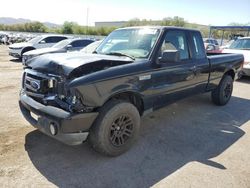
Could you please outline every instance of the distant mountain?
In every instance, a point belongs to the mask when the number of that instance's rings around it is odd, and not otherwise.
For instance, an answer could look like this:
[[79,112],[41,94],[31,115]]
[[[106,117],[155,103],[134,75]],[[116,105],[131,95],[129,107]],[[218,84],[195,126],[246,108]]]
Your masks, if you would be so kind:
[[[32,22],[34,22],[34,20],[25,19],[21,18],[17,18],[16,20],[16,18],[6,17],[0,17],[0,24],[11,25],[18,24],[22,24]],[[44,25],[50,28],[59,27],[60,25],[54,23],[48,22],[43,22]]]
[[61,26],[61,25],[49,22],[43,22],[43,24],[49,28],[56,28]]

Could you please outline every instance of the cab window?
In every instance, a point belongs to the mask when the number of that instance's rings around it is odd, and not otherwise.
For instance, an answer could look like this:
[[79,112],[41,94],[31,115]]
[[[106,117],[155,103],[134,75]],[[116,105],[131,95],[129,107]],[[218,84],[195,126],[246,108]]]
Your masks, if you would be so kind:
[[44,39],[45,43],[56,43],[61,41],[62,40],[67,39],[67,37],[59,36],[55,36],[51,37],[48,37]]
[[161,57],[162,52],[168,50],[177,50],[179,53],[180,59],[181,61],[190,59],[189,58],[189,52],[187,43],[187,39],[185,34],[186,33],[182,31],[178,31],[174,30],[175,31],[168,31],[165,36],[163,43],[160,49],[160,55]]

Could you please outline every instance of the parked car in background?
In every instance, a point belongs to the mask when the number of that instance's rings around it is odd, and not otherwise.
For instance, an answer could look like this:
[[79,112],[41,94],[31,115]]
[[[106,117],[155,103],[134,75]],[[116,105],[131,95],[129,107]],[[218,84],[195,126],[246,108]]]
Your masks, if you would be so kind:
[[217,40],[212,38],[205,38],[203,39],[206,51],[210,51],[219,50],[219,44]]
[[[223,46],[220,46],[220,50],[221,50],[231,47],[229,46],[236,40],[229,40],[228,42],[227,40]],[[223,51],[221,51],[221,52],[222,52]]]
[[1,32],[0,35],[0,44],[10,45],[9,44],[9,34],[4,32]]
[[9,43],[11,44],[25,42],[26,41],[27,42],[26,38],[27,40],[28,38],[27,37],[28,35],[27,34],[19,33],[9,33]]
[[241,71],[239,77],[243,75],[248,76],[250,76],[250,37],[242,37],[244,38],[240,38],[235,41],[227,48],[222,50],[222,53],[232,53],[243,54],[244,56],[244,63]]
[[49,48],[45,48],[32,50],[24,53],[22,57],[23,64],[25,64],[25,62],[33,58],[34,57],[45,54],[52,53],[63,53],[69,51],[78,51],[85,47],[94,42],[94,40],[88,39],[77,38],[73,39],[66,39],[59,42]]
[[87,54],[92,53],[93,53],[103,40],[98,40],[100,41],[96,41],[92,43],[80,50],[80,52],[87,53]]
[[23,54],[31,50],[42,48],[50,47],[59,42],[68,38],[68,37],[61,35],[41,35],[34,38],[27,42],[16,43],[9,46],[9,55],[10,55],[17,58],[22,58]]
[[243,34],[232,34],[231,36],[230,34],[230,39],[235,41],[236,40],[240,38],[245,37]]

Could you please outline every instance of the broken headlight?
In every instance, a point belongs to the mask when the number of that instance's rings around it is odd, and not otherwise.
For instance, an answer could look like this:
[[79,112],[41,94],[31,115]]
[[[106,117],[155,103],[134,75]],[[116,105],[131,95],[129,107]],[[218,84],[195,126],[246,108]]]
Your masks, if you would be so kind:
[[84,104],[84,99],[81,93],[76,89],[71,89],[70,91],[70,95],[71,96],[67,97],[67,102],[69,105],[69,111],[74,112],[89,112],[93,110],[93,107],[89,107],[85,105]]

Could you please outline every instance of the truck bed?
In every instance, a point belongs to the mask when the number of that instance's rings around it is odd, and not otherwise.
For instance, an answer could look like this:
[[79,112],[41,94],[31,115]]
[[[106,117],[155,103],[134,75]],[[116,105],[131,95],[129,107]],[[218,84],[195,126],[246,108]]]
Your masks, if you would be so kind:
[[244,61],[244,56],[241,54],[236,54],[230,53],[226,54],[216,53],[209,53],[208,52],[207,57],[210,63],[210,65],[215,66],[222,63],[222,64],[229,63],[234,63],[232,64],[233,66],[235,61],[235,64],[239,64],[237,63],[242,62]]
[[232,70],[233,70],[232,74],[234,79],[236,79],[238,78],[238,74],[237,70],[239,70],[242,65],[243,61],[244,63],[244,59],[243,55],[239,54],[229,54],[213,53],[209,53],[207,57],[209,62],[210,68],[209,81],[211,89],[212,88],[216,87],[219,83],[221,79],[221,77],[223,77],[224,72],[226,72],[231,69]]

